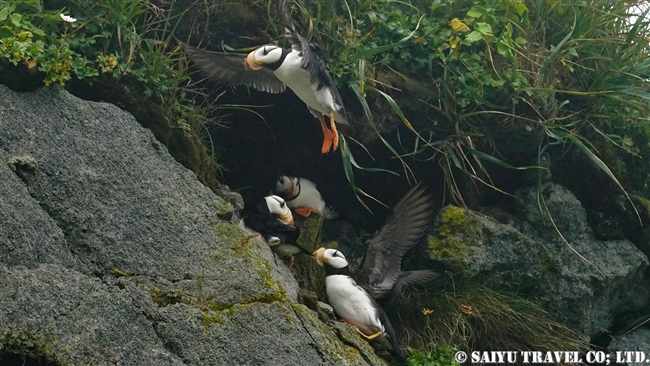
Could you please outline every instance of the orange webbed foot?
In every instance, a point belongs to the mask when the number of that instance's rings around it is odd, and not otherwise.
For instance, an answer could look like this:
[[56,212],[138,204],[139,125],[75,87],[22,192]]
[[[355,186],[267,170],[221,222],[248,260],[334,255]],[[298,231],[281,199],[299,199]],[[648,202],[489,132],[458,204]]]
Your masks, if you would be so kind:
[[339,143],[339,137],[338,132],[336,127],[336,123],[334,118],[334,114],[330,113],[328,116],[330,120],[330,126],[332,135],[333,149],[335,151],[337,150]]
[[[323,132],[324,137],[323,144],[321,149],[321,153],[324,154],[330,151],[332,144],[334,139],[332,131],[328,130],[330,129],[326,126],[323,115],[319,119]],[[337,145],[338,143],[338,135],[337,137]]]
[[318,213],[318,211],[308,207],[296,207],[298,208],[294,208],[295,213],[304,217],[308,217],[312,212],[317,213]]

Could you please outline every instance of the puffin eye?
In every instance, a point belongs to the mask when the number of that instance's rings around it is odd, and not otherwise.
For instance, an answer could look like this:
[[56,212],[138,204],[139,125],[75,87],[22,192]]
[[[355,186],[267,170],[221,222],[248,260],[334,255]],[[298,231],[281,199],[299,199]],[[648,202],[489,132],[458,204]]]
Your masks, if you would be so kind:
[[265,46],[263,49],[263,55],[267,55],[268,53],[267,49],[266,48]]

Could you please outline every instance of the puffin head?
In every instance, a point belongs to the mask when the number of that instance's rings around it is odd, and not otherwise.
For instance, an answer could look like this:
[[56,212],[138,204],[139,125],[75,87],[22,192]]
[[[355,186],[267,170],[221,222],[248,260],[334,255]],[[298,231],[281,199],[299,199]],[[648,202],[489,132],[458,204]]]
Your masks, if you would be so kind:
[[280,196],[287,198],[293,197],[298,192],[299,182],[298,178],[283,175],[276,181],[275,186],[273,190],[274,193]]
[[317,250],[313,252],[313,258],[319,265],[323,266],[327,265],[339,269],[347,267],[349,265],[344,255],[339,251],[335,249],[326,249],[321,247]]
[[247,70],[259,70],[262,66],[274,63],[280,60],[282,56],[282,49],[276,45],[264,45],[249,53],[244,62],[244,68]]
[[264,198],[265,203],[269,213],[283,223],[283,224],[291,226],[294,222],[292,214],[289,208],[286,204],[285,200],[280,197],[275,195],[271,195]]

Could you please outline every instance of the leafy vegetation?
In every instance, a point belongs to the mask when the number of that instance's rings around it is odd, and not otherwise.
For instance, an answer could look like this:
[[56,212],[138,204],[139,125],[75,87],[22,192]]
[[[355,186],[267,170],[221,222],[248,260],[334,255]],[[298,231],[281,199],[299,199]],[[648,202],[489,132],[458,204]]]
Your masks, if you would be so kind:
[[[334,6],[322,6],[319,1],[303,0],[302,5],[308,35],[328,61],[332,73],[340,84],[350,85],[364,106],[366,115],[372,124],[371,106],[366,108],[366,98],[374,94],[386,100],[408,129],[414,132],[412,144],[402,137],[400,146],[389,146],[395,155],[436,162],[442,166],[453,200],[463,205],[462,195],[454,175],[460,173],[495,189],[485,163],[514,169],[517,154],[540,154],[556,146],[574,146],[622,189],[620,174],[629,173],[634,189],[646,190],[648,177],[645,169],[648,155],[648,49],[649,22],[633,2],[590,0],[566,2],[507,0],[409,2],[376,0],[338,3]],[[619,171],[618,153],[603,155],[603,151],[611,148],[627,153],[624,159],[628,172]],[[511,151],[496,136],[514,134],[519,150]],[[408,119],[407,115],[417,115],[419,120]],[[393,100],[408,108],[403,111]],[[417,109],[430,112],[417,114]]]
[[[179,62],[179,49],[168,49],[167,44],[180,17],[170,17],[170,9],[164,10],[145,0],[130,1],[112,0],[98,2],[79,0],[58,1],[50,3],[39,0],[14,0],[0,2],[0,70],[6,69],[8,64],[25,68],[36,77],[42,77],[43,84],[67,87],[76,79],[83,81],[86,88],[102,89],[100,100],[111,99],[128,109],[144,124],[150,126],[159,139],[170,144],[175,130],[182,131],[182,138],[187,139],[185,151],[175,153],[189,155],[178,159],[194,170],[207,185],[214,186],[217,167],[214,160],[207,127],[214,123],[211,117],[215,110],[213,102],[208,103],[200,91],[193,85],[184,62]],[[153,124],[165,125],[154,129]],[[205,142],[206,148],[201,147],[201,141]],[[127,91],[115,94],[116,90]]]
[[457,351],[454,347],[441,346],[430,344],[429,346],[429,350],[425,352],[420,352],[416,350],[411,350],[410,355],[407,360],[407,364],[410,366],[457,366],[460,364],[455,360],[454,356]]
[[48,336],[44,336],[38,331],[17,331],[10,327],[4,334],[0,334],[0,361],[10,364],[25,363],[29,361],[43,365],[53,366],[59,364],[60,360],[58,354],[62,348],[53,337]]

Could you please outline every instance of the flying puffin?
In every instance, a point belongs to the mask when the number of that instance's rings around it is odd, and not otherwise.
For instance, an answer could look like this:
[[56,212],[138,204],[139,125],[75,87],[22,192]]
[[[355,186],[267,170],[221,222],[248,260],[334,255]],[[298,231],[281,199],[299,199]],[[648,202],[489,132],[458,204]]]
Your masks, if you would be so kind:
[[326,207],[325,203],[315,184],[308,179],[282,175],[276,182],[273,191],[273,193],[285,199],[287,205],[299,215],[307,217],[313,212],[327,219],[332,219],[337,216],[336,212]]
[[[186,54],[210,79],[233,86],[244,85],[258,90],[275,94],[282,92],[288,87],[305,103],[313,116],[319,119],[323,131],[324,137],[321,153],[327,153],[332,148],[337,150],[339,138],[335,122],[348,125],[345,109],[340,94],[326,68],[324,62],[316,52],[313,45],[297,32],[287,0],[278,0],[278,12],[280,21],[285,28],[285,35],[291,46],[289,50],[274,44],[263,45],[245,56],[241,54],[224,54],[206,51],[183,44]],[[324,115],[329,117],[329,129],[324,119]]]
[[379,338],[387,331],[390,342],[397,353],[402,356],[398,348],[394,332],[386,316],[377,304],[376,300],[397,294],[404,285],[426,282],[435,278],[439,275],[431,270],[401,271],[401,262],[404,255],[425,233],[433,212],[430,196],[425,194],[425,189],[418,184],[411,189],[397,204],[381,228],[367,241],[364,255],[360,266],[353,276],[344,255],[339,250],[320,248],[314,252],[313,256],[317,263],[325,268],[326,276],[326,290],[330,304],[342,319],[356,327],[361,335],[367,339]]
[[281,258],[288,260],[288,266],[291,267],[293,263],[293,255],[299,253],[311,255],[311,253],[296,243],[301,230],[297,227],[293,226],[293,215],[283,199],[278,196],[272,195],[265,197],[259,201],[255,208],[255,212],[245,216],[239,221],[239,227],[246,229],[253,235],[257,235],[265,243]]

